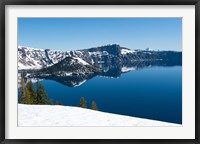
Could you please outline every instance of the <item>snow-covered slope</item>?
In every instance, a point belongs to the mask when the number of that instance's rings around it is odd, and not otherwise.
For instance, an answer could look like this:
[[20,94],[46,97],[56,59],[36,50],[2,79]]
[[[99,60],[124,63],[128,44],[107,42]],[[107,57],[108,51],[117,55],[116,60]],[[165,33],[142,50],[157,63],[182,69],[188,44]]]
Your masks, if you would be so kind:
[[84,65],[88,65],[88,63],[81,58],[84,57],[85,57],[83,52],[81,51],[69,51],[63,52],[65,51],[56,50],[42,49],[26,47],[22,46],[18,46],[18,68],[19,70],[24,69],[39,69],[51,66],[59,62],[67,57],[74,57],[72,58],[79,60],[77,61]]
[[57,50],[53,50],[33,48],[21,46],[18,46],[18,69],[41,69],[41,68],[50,66],[57,63],[62,60],[67,56],[65,52]]
[[180,126],[182,125],[170,123],[158,121],[139,118],[133,117],[114,114],[97,111],[75,107],[67,106],[45,105],[30,105],[18,104],[18,126]]

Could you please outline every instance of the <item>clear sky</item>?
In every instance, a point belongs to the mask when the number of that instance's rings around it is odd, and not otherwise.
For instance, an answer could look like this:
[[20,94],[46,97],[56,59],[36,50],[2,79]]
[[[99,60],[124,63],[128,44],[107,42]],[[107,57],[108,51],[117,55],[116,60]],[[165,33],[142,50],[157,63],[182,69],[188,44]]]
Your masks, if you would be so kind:
[[26,46],[30,47],[46,49],[62,50],[66,51],[69,50],[82,49],[100,46],[110,44],[118,44],[125,47],[132,49],[145,49],[147,48],[163,50],[169,50],[182,51],[182,18],[18,18],[18,45]]

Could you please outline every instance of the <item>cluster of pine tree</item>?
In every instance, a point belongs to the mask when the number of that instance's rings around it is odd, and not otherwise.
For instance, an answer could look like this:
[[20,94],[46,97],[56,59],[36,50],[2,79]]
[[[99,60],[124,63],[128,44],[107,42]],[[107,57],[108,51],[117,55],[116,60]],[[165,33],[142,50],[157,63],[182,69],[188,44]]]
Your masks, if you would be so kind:
[[33,81],[28,81],[28,82],[26,85],[24,79],[22,76],[21,81],[21,85],[20,96],[19,103],[26,104],[49,104],[48,96],[44,87],[39,81],[40,80],[37,80],[35,88],[34,86],[32,82]]
[[[85,97],[81,97],[80,100],[80,107],[85,108],[87,108],[87,101],[83,98]],[[98,110],[98,108],[95,102],[93,101],[92,100],[91,109],[94,110]]]
[[[44,86],[37,80],[35,87],[34,86],[31,80],[27,82],[27,84],[26,85],[23,76],[21,79],[21,83],[20,94],[19,103],[26,104],[48,104],[53,105],[53,100],[51,99],[49,100],[48,94],[47,94]],[[85,108],[87,108],[87,101],[83,98],[85,97],[81,97],[80,102],[80,107]],[[93,101],[92,100],[91,109],[96,110],[98,110],[98,108],[95,102]],[[60,101],[58,101],[57,100],[56,105],[62,105]]]

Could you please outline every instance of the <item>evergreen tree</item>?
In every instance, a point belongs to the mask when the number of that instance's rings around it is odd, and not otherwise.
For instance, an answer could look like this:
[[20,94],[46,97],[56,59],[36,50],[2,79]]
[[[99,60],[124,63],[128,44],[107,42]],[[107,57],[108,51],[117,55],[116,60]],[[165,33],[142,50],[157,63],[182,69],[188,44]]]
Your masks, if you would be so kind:
[[49,101],[50,106],[51,105],[53,105],[53,100],[51,98]]
[[91,107],[93,110],[98,110],[98,108],[95,102],[93,100]]
[[35,104],[48,104],[49,103],[48,100],[48,96],[46,92],[45,87],[38,81],[40,80],[37,80],[36,85],[36,93],[34,101]]
[[62,105],[60,101],[58,101],[57,100],[56,105]]
[[87,101],[83,98],[85,97],[81,97],[80,100],[80,107],[85,108],[87,107]]
[[25,104],[27,103],[26,93],[26,89],[24,79],[25,78],[21,77],[21,82],[20,95],[20,103]]
[[27,83],[26,88],[26,104],[35,104],[34,101],[35,103],[35,98],[36,94],[32,81],[31,80]]
[[36,87],[35,85],[36,92],[36,96],[34,100],[35,105],[36,104],[39,104],[40,95],[39,94],[39,80],[37,78]]

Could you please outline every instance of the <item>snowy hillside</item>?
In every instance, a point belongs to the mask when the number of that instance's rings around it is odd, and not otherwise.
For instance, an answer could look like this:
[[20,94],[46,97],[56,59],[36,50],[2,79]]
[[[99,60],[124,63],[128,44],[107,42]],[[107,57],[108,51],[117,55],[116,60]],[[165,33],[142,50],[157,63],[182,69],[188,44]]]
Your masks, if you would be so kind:
[[18,69],[40,69],[44,67],[47,67],[59,62],[59,61],[63,60],[66,56],[65,52],[61,51],[50,50],[46,49],[31,48],[22,46],[18,46]]
[[170,123],[158,121],[139,118],[108,113],[96,111],[93,110],[80,108],[76,107],[67,106],[47,105],[28,105],[18,104],[18,126],[180,126],[182,125]]
[[76,59],[81,63],[84,65],[88,65],[89,64],[80,58],[78,57],[83,57],[84,54],[80,51],[69,51],[63,52],[65,51],[56,50],[42,49],[26,47],[22,46],[18,46],[18,68],[19,70],[24,69],[39,69],[51,66],[59,62],[67,57],[72,57]]

